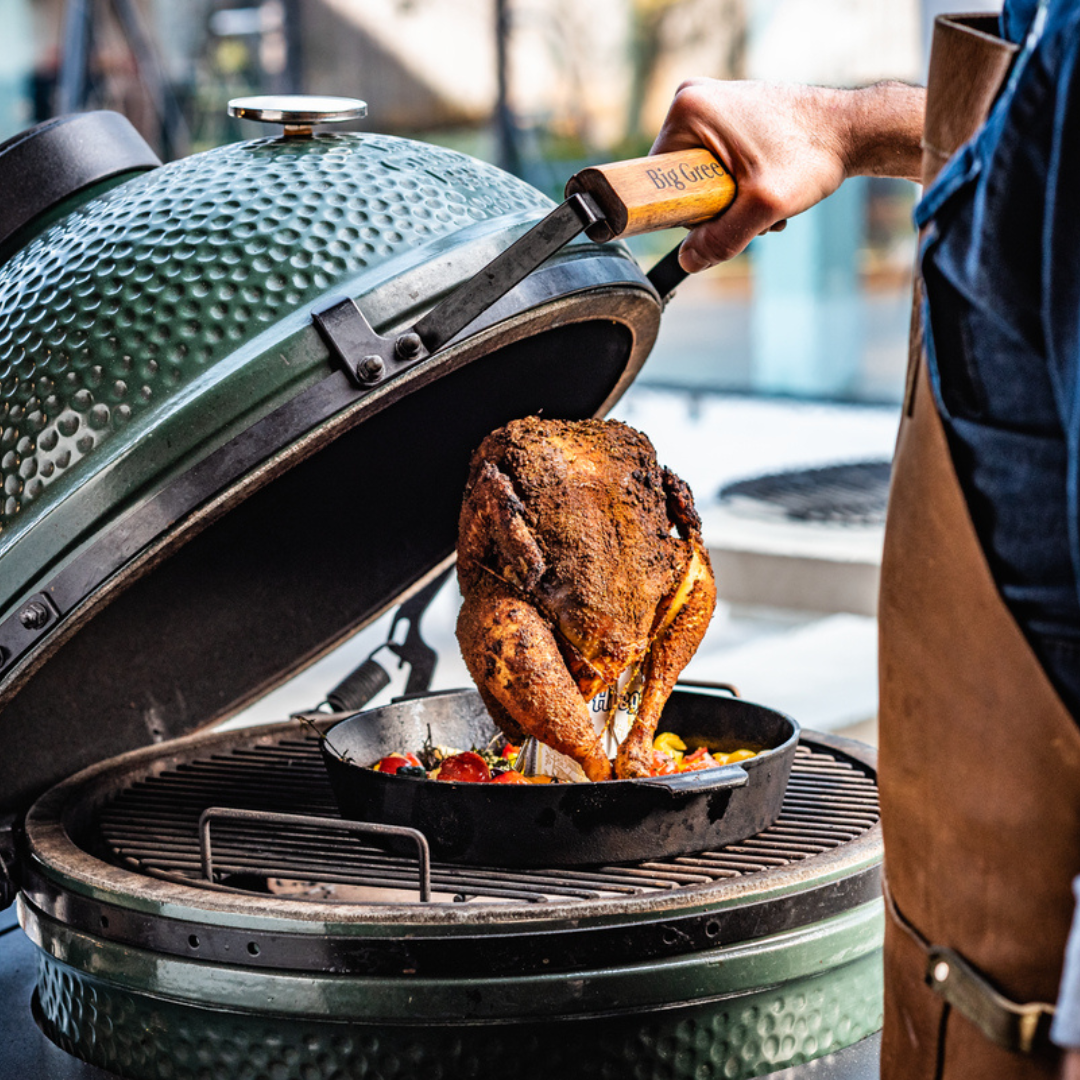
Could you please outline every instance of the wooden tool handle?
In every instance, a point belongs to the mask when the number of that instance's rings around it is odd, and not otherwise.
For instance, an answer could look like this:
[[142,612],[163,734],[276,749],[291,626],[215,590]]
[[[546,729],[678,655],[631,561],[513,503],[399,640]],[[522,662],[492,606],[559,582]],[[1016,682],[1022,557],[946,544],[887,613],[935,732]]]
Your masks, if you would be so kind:
[[566,196],[581,193],[590,195],[604,213],[606,220],[589,228],[588,234],[593,240],[602,241],[678,226],[694,225],[716,216],[728,207],[735,197],[735,181],[708,150],[692,149],[587,168],[571,177],[566,186]]

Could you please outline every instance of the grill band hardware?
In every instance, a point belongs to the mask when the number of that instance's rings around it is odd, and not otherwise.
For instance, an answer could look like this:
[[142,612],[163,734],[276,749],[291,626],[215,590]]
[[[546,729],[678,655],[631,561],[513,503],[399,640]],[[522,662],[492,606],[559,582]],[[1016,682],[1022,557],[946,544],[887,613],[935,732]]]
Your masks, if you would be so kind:
[[51,597],[45,593],[36,593],[20,606],[13,616],[0,624],[0,667],[4,666],[8,660],[19,656],[32,646],[37,639],[52,628],[60,613]]
[[[799,930],[857,907],[874,904],[880,897],[880,865],[876,864],[845,877],[769,899],[687,914],[675,912],[622,926],[538,930],[528,934],[430,933],[422,936],[393,933],[375,936],[289,933],[146,915],[74,894],[62,894],[41,876],[31,874],[20,901],[27,923],[59,918],[71,929],[129,947],[182,958],[198,957],[201,962],[316,973],[326,971],[355,976],[434,978],[492,978],[512,970],[517,976],[542,975],[608,966],[614,957],[632,956],[642,964]],[[191,944],[192,933],[198,936],[197,949]]]
[[1037,1053],[1049,1047],[1049,1032],[1055,1010],[1052,1005],[1039,1002],[1017,1003],[1002,995],[986,977],[955,951],[947,947],[930,944],[898,909],[886,883],[882,882],[886,908],[893,920],[926,955],[927,961],[925,978],[927,985],[980,1030],[992,1042],[1012,1052],[1028,1055]]

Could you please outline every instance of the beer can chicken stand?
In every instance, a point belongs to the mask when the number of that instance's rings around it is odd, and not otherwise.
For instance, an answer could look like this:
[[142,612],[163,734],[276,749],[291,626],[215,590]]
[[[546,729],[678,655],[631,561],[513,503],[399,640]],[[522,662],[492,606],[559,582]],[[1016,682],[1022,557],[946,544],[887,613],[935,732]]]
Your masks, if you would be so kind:
[[641,673],[641,700],[631,730],[618,749],[613,772],[620,780],[651,775],[652,741],[663,708],[680,673],[701,642],[716,603],[715,584],[689,487],[659,463],[647,437],[619,421],[558,421],[530,417],[512,422],[486,437],[473,456],[460,519],[458,567],[463,603],[456,629],[464,660],[493,719],[513,742],[528,734],[577,762],[591,781],[611,779],[613,770],[587,704],[602,691],[617,694],[621,675]]

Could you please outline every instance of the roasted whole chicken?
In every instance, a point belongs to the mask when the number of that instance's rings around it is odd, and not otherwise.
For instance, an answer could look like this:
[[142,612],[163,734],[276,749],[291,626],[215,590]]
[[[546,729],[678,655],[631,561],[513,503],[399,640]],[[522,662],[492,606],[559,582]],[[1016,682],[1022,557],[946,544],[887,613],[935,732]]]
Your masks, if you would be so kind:
[[703,637],[715,605],[715,584],[689,487],[659,463],[646,436],[621,422],[592,420],[569,422],[532,417],[514,421],[489,435],[474,453],[459,523],[458,572],[463,599],[456,630],[463,657],[493,719],[513,742],[529,734],[578,763],[591,781],[610,779],[613,771],[586,704],[603,689],[615,693],[620,676],[628,670],[643,676],[642,698],[632,728],[619,747],[613,770],[617,778],[647,776],[652,768],[652,740],[662,710],[679,675]]

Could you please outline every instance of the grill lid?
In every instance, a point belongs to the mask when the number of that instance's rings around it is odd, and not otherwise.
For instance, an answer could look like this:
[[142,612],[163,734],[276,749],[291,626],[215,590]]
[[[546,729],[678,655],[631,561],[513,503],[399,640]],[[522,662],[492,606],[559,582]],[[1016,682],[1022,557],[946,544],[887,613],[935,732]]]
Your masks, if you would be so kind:
[[578,241],[560,251],[437,353],[368,386],[340,368],[312,318],[349,297],[379,334],[403,330],[548,212],[551,201],[518,179],[459,153],[382,135],[321,135],[270,138],[227,146],[148,171],[78,204],[0,263],[0,481],[0,703],[5,740],[0,762],[0,812],[25,806],[34,794],[86,764],[211,723],[237,710],[379,615],[451,557],[469,454],[489,430],[528,412],[571,419],[603,414],[628,386],[655,339],[660,297],[622,246]]

